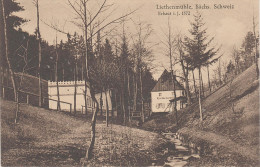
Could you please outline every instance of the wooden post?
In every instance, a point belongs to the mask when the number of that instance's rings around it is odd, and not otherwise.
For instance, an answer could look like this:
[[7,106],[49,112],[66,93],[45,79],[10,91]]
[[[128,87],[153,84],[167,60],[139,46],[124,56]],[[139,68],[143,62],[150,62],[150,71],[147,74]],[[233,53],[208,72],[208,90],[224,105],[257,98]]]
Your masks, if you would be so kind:
[[29,94],[25,95],[27,96],[27,100],[26,101],[29,106]]
[[70,104],[70,114],[72,110],[72,104]]

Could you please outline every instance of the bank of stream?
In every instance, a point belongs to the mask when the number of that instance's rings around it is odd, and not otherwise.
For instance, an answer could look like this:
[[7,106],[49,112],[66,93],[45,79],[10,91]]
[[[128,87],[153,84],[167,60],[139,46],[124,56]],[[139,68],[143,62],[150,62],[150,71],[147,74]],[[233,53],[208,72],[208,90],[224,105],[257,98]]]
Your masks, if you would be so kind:
[[[164,165],[162,166],[169,167],[180,167],[185,166],[188,162],[189,160],[194,159],[200,159],[201,149],[191,142],[186,143],[182,142],[183,137],[178,134],[174,133],[163,133],[162,135],[173,144],[169,147],[165,148],[165,152],[164,150],[166,156],[164,161]],[[154,165],[158,165],[155,163],[151,164]]]

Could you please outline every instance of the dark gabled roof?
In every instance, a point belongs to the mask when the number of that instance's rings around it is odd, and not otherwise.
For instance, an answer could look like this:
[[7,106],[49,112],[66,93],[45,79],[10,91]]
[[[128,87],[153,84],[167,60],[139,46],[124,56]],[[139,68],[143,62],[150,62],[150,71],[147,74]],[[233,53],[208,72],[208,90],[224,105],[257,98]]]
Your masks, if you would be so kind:
[[[172,91],[174,90],[173,87],[171,73],[166,70],[165,69],[161,76],[158,80],[158,81],[155,86],[152,90],[152,92],[165,91]],[[175,77],[174,82],[175,80],[175,86],[176,90],[184,90],[184,88],[176,79]]]

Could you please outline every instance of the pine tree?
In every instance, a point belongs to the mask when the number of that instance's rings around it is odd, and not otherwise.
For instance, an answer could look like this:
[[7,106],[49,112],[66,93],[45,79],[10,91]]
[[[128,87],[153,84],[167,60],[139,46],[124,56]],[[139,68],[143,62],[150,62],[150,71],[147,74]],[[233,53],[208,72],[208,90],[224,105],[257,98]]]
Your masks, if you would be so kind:
[[[23,41],[24,35],[19,28],[19,26],[23,24],[26,20],[18,16],[12,14],[18,12],[25,10],[24,9],[16,0],[4,0],[3,4],[4,4],[6,23],[7,36],[8,40],[9,54],[10,62],[13,67],[14,71],[16,71],[16,66],[13,65],[18,62],[19,57],[12,54],[11,53],[15,50],[21,45],[21,43],[22,39]],[[3,63],[4,67],[6,63]]]
[[198,11],[194,16],[194,22],[191,22],[191,28],[189,31],[192,37],[191,38],[187,37],[185,38],[186,42],[185,41],[186,48],[188,52],[194,69],[198,69],[199,73],[199,102],[200,116],[201,122],[203,119],[202,111],[201,96],[201,78],[202,80],[201,73],[201,68],[210,64],[216,61],[219,58],[213,59],[219,50],[220,49],[215,49],[214,47],[210,47],[211,42],[215,39],[211,37],[209,41],[208,38],[206,31],[206,27],[205,29],[204,26],[205,24],[201,15]]

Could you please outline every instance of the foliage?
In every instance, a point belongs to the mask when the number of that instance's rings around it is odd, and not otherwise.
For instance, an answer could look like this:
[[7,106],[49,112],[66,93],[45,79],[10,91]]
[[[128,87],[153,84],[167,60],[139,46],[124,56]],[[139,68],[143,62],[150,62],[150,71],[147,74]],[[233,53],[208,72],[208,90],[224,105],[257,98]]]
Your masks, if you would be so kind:
[[192,37],[191,38],[187,37],[185,37],[185,41],[184,43],[186,47],[186,50],[189,54],[187,58],[188,62],[192,64],[193,69],[198,68],[202,66],[206,66],[206,65],[214,63],[217,59],[211,59],[218,53],[219,49],[215,49],[214,47],[210,47],[211,42],[215,39],[213,38],[207,39],[206,28],[204,28],[205,23],[203,21],[201,14],[197,12],[194,16],[194,22],[191,22],[191,27],[192,27],[189,31]]

